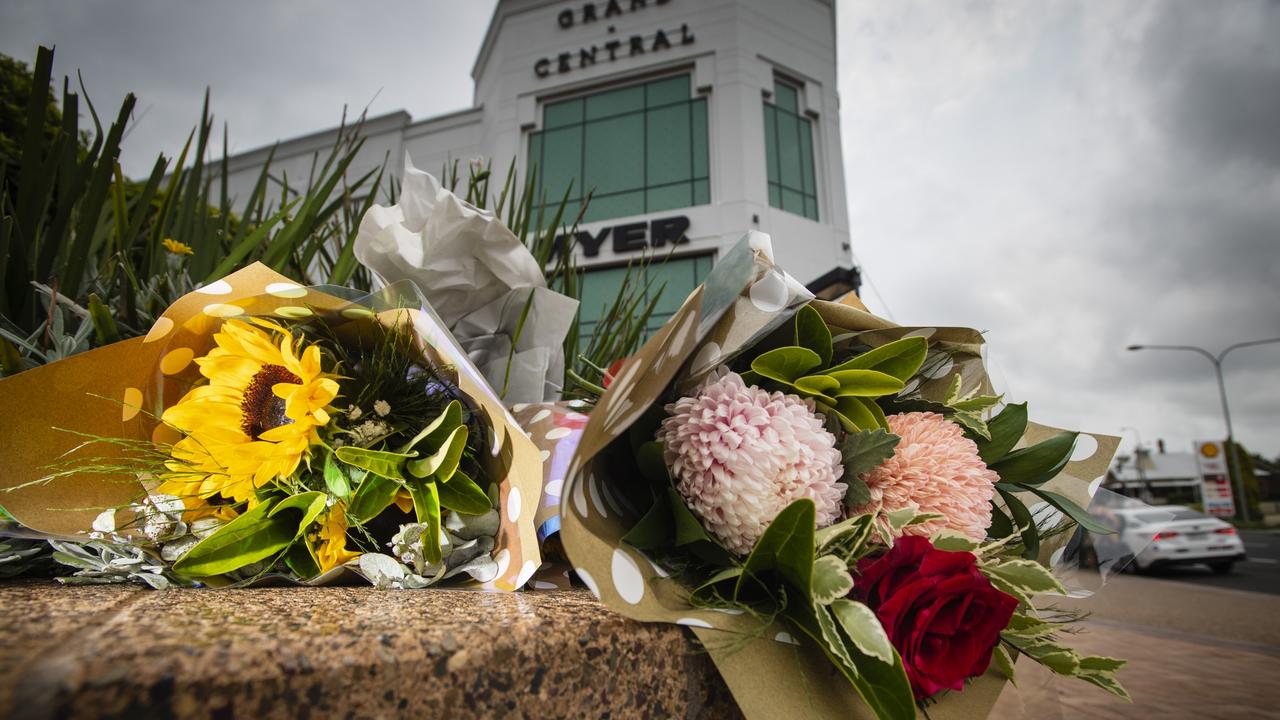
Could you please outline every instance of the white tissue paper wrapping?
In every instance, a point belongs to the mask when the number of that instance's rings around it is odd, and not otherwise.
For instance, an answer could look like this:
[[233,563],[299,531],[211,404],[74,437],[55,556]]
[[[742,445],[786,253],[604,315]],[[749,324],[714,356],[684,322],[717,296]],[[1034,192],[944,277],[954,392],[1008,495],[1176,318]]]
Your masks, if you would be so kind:
[[[501,221],[489,213],[471,206],[440,185],[435,177],[414,167],[407,156],[398,205],[371,207],[362,220],[354,245],[355,256],[387,284],[405,279],[414,282],[506,405],[559,400],[565,368],[563,342],[573,323],[579,302],[546,288],[545,277],[534,256]],[[521,315],[532,294],[532,304],[512,356],[512,346]]]

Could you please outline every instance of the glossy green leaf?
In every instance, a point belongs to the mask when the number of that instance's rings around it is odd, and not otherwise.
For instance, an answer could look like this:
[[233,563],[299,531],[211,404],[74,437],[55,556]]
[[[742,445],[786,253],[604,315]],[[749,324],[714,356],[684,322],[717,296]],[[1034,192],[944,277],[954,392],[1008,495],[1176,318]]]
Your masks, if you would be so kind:
[[992,520],[990,525],[987,530],[988,536],[999,539],[1005,538],[1013,534],[1014,530],[1012,521],[1006,512],[998,505],[993,500],[991,503]]
[[[803,596],[810,596],[815,549],[814,541],[816,509],[813,500],[803,498],[793,502],[780,512],[757,541],[745,563],[743,576],[758,576],[767,572],[775,572],[794,587]],[[743,584],[740,580],[737,590],[741,591]]]
[[1073,432],[1062,432],[1035,445],[1008,453],[1004,458],[990,466],[1000,477],[1002,482],[1029,485],[1036,485],[1044,483],[1059,474],[1069,460],[1078,434]]
[[268,500],[241,514],[195,545],[174,563],[175,572],[194,577],[206,577],[228,573],[277,554],[287,548],[297,535],[298,524],[287,517],[269,517],[275,502]]
[[434,440],[430,445],[434,447],[441,444],[453,430],[463,424],[463,416],[461,403],[456,399],[449,402],[437,417],[401,448],[398,452],[407,453],[419,443],[425,440]]
[[402,483],[379,475],[370,473],[358,484],[349,504],[347,512],[349,516],[359,523],[367,522],[375,517],[393,503],[399,491],[403,487]]
[[1091,516],[1087,511],[1066,497],[1054,492],[1037,487],[1027,487],[1026,489],[1038,496],[1069,517],[1085,530],[1097,534],[1114,534],[1116,530],[1100,522]]
[[669,548],[676,544],[675,531],[669,499],[666,493],[662,492],[656,496],[648,511],[623,535],[622,540],[636,548],[643,550]]
[[1038,556],[1040,547],[1040,536],[1039,529],[1029,511],[1019,498],[1011,492],[997,487],[998,492],[1003,500],[1012,519],[1016,531],[1020,533],[1024,546],[1024,558],[1034,559]]
[[300,514],[297,520],[297,532],[295,537],[301,536],[304,532],[324,511],[327,505],[327,497],[325,493],[318,491],[310,491],[292,495],[277,503],[269,513],[269,517],[274,518],[288,511],[296,511]]
[[464,426],[458,426],[451,431],[438,449],[431,455],[421,459],[409,461],[406,466],[410,474],[418,478],[434,477],[441,482],[448,482],[456,471],[461,460],[465,448],[468,435],[468,428]]
[[344,469],[333,454],[326,454],[323,475],[327,491],[333,495],[345,500],[351,495],[351,485]]
[[875,370],[852,369],[825,373],[839,383],[839,388],[834,393],[836,397],[878,397],[900,392],[904,387],[904,383],[895,377]]
[[845,633],[857,648],[863,653],[889,665],[894,663],[894,649],[883,627],[873,611],[866,604],[846,599],[841,599],[831,603],[831,611]]
[[433,563],[440,562],[442,555],[440,543],[441,507],[436,483],[421,480],[410,483],[409,489],[414,505],[416,517],[419,523],[425,524],[428,528],[422,533],[423,555],[426,560]]
[[767,351],[754,359],[751,364],[752,370],[762,376],[789,385],[799,378],[822,365],[821,356],[812,350],[800,347],[788,346]]
[[817,353],[821,361],[819,367],[825,367],[830,364],[833,353],[831,332],[818,311],[811,305],[805,305],[797,313],[795,319],[795,345],[812,350]]
[[1011,559],[996,563],[988,563],[981,568],[988,577],[997,577],[1029,594],[1048,593],[1065,595],[1066,591],[1049,569],[1032,560],[1024,559]]
[[1005,457],[1013,448],[1025,433],[1027,422],[1027,403],[1009,404],[998,414],[987,423],[990,439],[979,438],[976,442],[981,459],[989,466]]
[[876,415],[862,402],[862,398],[850,397],[843,397],[838,399],[833,409],[837,414],[839,421],[847,432],[871,431],[880,427]]
[[304,537],[295,541],[284,554],[284,561],[288,568],[300,579],[307,580],[320,574],[319,564],[316,558],[308,540]]
[[874,370],[894,377],[904,383],[917,372],[927,356],[928,342],[924,337],[907,337],[888,343],[857,356],[834,367],[831,371],[838,371],[859,369]]
[[376,476],[400,482],[404,482],[403,466],[406,461],[417,456],[417,452],[400,453],[347,446],[337,448],[335,453],[338,459],[344,463],[360,468]]
[[1014,671],[1014,661],[1006,649],[1003,644],[997,644],[993,651],[992,660],[996,671],[1007,679],[1016,686]]
[[439,502],[442,507],[464,514],[473,515],[483,515],[493,508],[487,494],[475,481],[462,471],[458,469],[448,483],[437,483]]
[[794,383],[795,388],[805,393],[823,396],[827,398],[834,398],[834,394],[840,387],[839,381],[827,375],[808,375],[797,379]]

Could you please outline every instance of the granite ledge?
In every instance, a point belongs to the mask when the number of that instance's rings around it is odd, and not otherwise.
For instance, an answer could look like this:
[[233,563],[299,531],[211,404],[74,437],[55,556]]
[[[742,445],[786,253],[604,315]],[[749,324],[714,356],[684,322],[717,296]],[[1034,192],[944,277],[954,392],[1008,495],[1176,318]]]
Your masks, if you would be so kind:
[[152,591],[129,586],[60,586],[55,583],[29,581],[0,584],[0,718],[155,717],[176,718],[445,717],[737,718],[741,715],[711,662],[682,627],[634,622],[612,613],[583,590],[495,593],[451,590],[387,591],[356,587]]

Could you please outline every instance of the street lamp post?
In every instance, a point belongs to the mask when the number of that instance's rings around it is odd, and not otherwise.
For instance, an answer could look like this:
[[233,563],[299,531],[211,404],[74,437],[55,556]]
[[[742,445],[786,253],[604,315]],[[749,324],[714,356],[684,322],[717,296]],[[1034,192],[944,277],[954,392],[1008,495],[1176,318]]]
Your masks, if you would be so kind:
[[1149,350],[1176,350],[1196,352],[1207,358],[1213,365],[1216,375],[1227,434],[1227,441],[1231,448],[1229,460],[1235,469],[1232,475],[1235,490],[1241,502],[1240,512],[1243,522],[1250,522],[1248,502],[1243,479],[1240,475],[1241,466],[1238,455],[1238,448],[1235,442],[1222,369],[1222,361],[1228,353],[1239,348],[1280,342],[1280,337],[1231,344],[1215,356],[1205,349],[1196,346],[1174,345],[1131,345],[1126,349],[1130,351]]

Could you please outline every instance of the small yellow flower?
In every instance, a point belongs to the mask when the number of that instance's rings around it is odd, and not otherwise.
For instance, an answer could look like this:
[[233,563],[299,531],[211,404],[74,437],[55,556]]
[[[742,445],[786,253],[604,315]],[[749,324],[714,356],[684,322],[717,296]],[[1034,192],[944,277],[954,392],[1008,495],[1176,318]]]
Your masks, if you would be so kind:
[[345,505],[341,501],[330,508],[325,519],[319,527],[318,538],[315,548],[315,555],[322,574],[360,556],[361,553],[349,551],[346,547],[346,533],[348,526],[345,514]]
[[186,244],[171,238],[163,238],[162,243],[166,250],[175,255],[192,255],[194,251],[192,247]]

